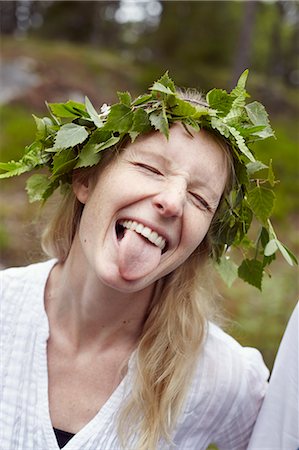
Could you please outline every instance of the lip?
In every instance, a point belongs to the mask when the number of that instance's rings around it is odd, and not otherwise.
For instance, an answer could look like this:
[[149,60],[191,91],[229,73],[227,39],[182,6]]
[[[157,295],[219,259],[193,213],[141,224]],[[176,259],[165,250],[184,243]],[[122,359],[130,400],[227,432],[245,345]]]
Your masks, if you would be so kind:
[[159,235],[166,240],[166,245],[167,251],[168,251],[172,244],[172,240],[169,235],[165,230],[160,227],[155,225],[149,221],[142,219],[130,216],[123,216],[125,217],[120,217],[116,220],[115,224],[120,221],[127,220],[135,221],[142,224],[144,226],[149,228],[153,231],[154,231]]

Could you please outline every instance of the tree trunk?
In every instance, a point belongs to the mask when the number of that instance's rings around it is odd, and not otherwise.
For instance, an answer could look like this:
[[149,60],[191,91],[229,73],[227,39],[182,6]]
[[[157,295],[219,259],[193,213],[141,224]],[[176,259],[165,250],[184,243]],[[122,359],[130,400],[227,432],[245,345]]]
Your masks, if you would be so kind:
[[252,41],[254,30],[256,14],[258,5],[258,1],[244,1],[244,9],[243,18],[240,31],[237,45],[236,50],[235,59],[233,67],[232,80],[232,87],[235,85],[241,73],[250,66],[251,55],[252,47]]
[[12,34],[16,31],[17,27],[17,19],[16,12],[17,2],[15,1],[0,1],[0,34],[4,34],[8,35]]

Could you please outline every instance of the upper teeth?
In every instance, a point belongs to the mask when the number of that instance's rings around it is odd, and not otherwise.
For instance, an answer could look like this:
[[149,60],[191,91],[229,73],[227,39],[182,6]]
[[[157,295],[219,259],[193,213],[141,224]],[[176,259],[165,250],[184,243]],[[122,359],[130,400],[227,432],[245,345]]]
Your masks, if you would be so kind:
[[151,229],[152,228],[147,227],[142,224],[135,221],[129,220],[125,220],[118,222],[125,228],[134,231],[148,239],[149,241],[158,247],[162,250],[163,250],[166,244],[166,240],[156,232]]

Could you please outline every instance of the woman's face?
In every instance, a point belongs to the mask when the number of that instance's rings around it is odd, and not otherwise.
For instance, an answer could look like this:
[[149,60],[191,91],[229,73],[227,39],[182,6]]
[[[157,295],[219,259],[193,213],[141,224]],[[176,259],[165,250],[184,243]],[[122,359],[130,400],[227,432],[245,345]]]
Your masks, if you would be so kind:
[[80,248],[90,267],[104,284],[125,292],[133,292],[144,288],[172,271],[184,262],[199,245],[206,235],[224,189],[228,174],[225,154],[211,134],[204,130],[193,132],[192,138],[180,123],[171,126],[169,141],[158,131],[138,138],[134,143],[130,143],[114,161],[102,171],[95,185],[74,183],[74,190],[79,200],[85,204],[80,224],[78,237]]

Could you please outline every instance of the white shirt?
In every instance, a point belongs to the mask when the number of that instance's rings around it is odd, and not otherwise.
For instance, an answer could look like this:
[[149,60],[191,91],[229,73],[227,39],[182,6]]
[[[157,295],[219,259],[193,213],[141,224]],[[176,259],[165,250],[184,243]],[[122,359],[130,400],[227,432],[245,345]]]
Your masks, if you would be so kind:
[[298,390],[299,382],[298,362],[299,358],[299,304],[297,304],[290,319],[279,348],[274,365],[267,393],[262,407],[259,414],[249,446],[249,450],[295,450],[299,449],[299,394]]
[[[53,260],[21,268],[12,268],[1,271],[1,359],[0,378],[1,382],[0,401],[0,448],[4,450],[59,450],[50,419],[48,397],[47,340],[49,336],[49,325],[44,306],[44,289],[49,273],[56,261]],[[158,450],[204,450],[212,442],[217,444],[220,450],[245,450],[267,386],[268,371],[263,362],[260,353],[254,349],[241,347],[236,341],[215,325],[210,324],[207,335],[187,397],[186,402],[173,435],[174,447],[161,441]],[[68,442],[64,450],[121,450],[116,431],[117,414],[125,397],[132,388],[132,374],[134,370],[134,355],[129,362],[128,373],[95,417]]]

